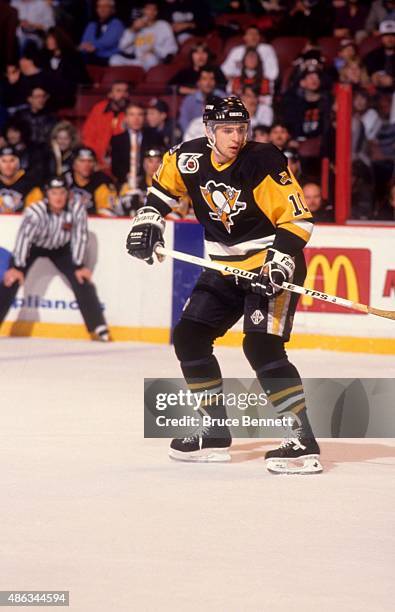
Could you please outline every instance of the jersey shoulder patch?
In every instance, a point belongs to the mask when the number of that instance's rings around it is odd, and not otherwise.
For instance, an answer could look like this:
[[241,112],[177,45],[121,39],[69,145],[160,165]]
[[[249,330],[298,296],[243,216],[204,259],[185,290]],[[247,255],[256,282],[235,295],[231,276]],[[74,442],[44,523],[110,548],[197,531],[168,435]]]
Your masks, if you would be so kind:
[[278,184],[285,185],[292,182],[288,169],[288,161],[284,154],[274,144],[250,143],[253,145],[248,153],[246,161],[249,172],[253,177],[254,182],[259,183],[269,174]]

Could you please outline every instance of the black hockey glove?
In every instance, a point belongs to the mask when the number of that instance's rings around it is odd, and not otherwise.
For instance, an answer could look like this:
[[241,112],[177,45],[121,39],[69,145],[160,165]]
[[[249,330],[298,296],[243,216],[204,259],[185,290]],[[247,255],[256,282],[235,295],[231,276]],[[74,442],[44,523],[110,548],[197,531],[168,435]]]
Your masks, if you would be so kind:
[[165,226],[165,221],[161,214],[154,208],[147,206],[138,210],[137,214],[132,221],[132,226],[127,238],[126,247],[129,254],[134,257],[144,260],[150,264],[154,263],[153,255],[155,246],[158,245],[164,246],[163,234]]
[[281,286],[284,281],[290,281],[293,276],[295,265],[291,256],[280,252],[275,249],[269,248],[265,262],[256,278],[251,281],[251,288],[252,292],[270,298],[282,292]]

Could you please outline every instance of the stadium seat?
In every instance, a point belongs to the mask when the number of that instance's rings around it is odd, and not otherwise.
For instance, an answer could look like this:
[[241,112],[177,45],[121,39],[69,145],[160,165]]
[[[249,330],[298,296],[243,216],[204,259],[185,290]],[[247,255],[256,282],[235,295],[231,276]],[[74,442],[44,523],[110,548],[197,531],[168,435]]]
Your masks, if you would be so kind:
[[106,94],[96,92],[95,90],[82,92],[77,94],[76,103],[74,109],[76,116],[81,117],[85,117],[96,103],[104,99]]
[[256,16],[249,14],[224,14],[218,15],[215,19],[215,24],[218,26],[225,26],[229,24],[238,24],[241,30],[243,30],[252,25],[255,25],[256,20]]
[[171,64],[160,64],[159,66],[155,66],[147,71],[145,76],[144,85],[148,84],[151,85],[166,85],[175,74],[185,65],[185,61],[178,61]]
[[114,66],[112,67],[107,67],[101,82],[102,86],[103,85],[111,86],[112,83],[117,80],[124,80],[129,83],[133,85],[144,81],[145,75],[144,69],[138,66]]
[[101,66],[91,65],[87,64],[86,67],[89,76],[92,82],[93,86],[97,86],[101,84],[103,78],[106,72],[107,68],[106,66]]
[[181,44],[177,55],[175,59],[177,59],[184,58],[186,61],[189,57],[189,55],[191,48],[192,48],[197,44],[199,43],[206,42],[204,38],[194,36],[190,36],[184,43]]
[[359,52],[361,57],[363,58],[369,53],[375,49],[381,46],[381,38],[378,36],[373,36],[366,38],[360,43],[359,48]]
[[230,50],[236,46],[244,43],[243,38],[243,36],[239,35],[235,36],[232,36],[226,43],[221,54],[219,56],[217,60],[218,64],[220,64],[224,62],[230,51]]
[[323,55],[325,58],[328,65],[332,64],[334,59],[338,52],[340,40],[334,37],[322,37],[318,39],[318,44],[321,50]]
[[280,71],[285,70],[302,51],[308,41],[308,39],[304,37],[278,37],[271,42],[276,52],[279,63]]

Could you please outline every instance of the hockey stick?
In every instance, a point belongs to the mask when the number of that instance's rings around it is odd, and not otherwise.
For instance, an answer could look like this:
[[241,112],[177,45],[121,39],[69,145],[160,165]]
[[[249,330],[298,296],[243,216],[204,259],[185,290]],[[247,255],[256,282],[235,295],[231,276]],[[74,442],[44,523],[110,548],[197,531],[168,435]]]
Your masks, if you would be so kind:
[[[315,299],[333,303],[343,307],[378,316],[390,319],[395,321],[395,311],[391,311],[383,310],[371,307],[364,304],[336,296],[330,295],[326,293],[285,282],[280,286],[285,290],[302,295],[305,295]],[[168,256],[178,260],[234,275],[234,276],[250,280],[256,277],[256,273],[248,271],[221,263],[208,260],[195,256],[163,247],[158,245],[155,249],[156,254],[163,256]]]

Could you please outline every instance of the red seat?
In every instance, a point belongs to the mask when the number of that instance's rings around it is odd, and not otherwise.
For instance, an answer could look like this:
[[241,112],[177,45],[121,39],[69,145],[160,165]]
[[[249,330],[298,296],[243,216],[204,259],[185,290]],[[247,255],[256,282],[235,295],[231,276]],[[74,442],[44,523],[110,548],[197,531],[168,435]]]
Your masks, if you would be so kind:
[[363,58],[369,53],[377,48],[381,46],[381,38],[378,36],[373,36],[366,38],[360,43],[359,48],[359,52],[361,57]]
[[104,66],[91,65],[87,64],[86,68],[89,76],[92,82],[93,86],[100,85],[108,67]]
[[131,84],[135,84],[139,83],[143,81],[145,77],[145,73],[144,69],[138,66],[111,66],[107,67],[101,83],[103,85],[111,86],[112,83],[117,80],[123,80]]
[[318,44],[326,61],[327,64],[332,64],[334,60],[338,53],[340,40],[334,37],[322,37],[318,39]]
[[279,63],[280,71],[285,70],[302,51],[308,41],[308,39],[304,37],[278,37],[271,42],[276,52]]
[[98,93],[94,90],[86,91],[87,92],[78,93],[74,110],[76,117],[85,117],[96,103],[106,98],[102,93]]
[[204,38],[194,36],[190,36],[184,43],[182,43],[179,49],[178,53],[176,57],[179,58],[189,58],[189,55],[192,48],[197,44],[206,42]]
[[239,25],[242,30],[244,30],[250,26],[255,25],[256,19],[255,15],[247,14],[223,14],[215,17],[215,24],[218,26],[225,26],[229,24],[235,23]]
[[171,78],[183,67],[185,66],[185,61],[177,61],[170,64],[160,65],[152,67],[151,69],[147,71],[145,80],[144,84],[166,85]]
[[244,44],[243,36],[238,35],[230,38],[225,45],[223,49],[223,50],[219,56],[217,61],[219,65],[220,64],[223,63],[227,57],[229,53],[234,47],[239,45]]

